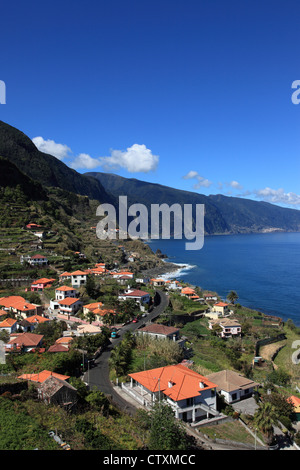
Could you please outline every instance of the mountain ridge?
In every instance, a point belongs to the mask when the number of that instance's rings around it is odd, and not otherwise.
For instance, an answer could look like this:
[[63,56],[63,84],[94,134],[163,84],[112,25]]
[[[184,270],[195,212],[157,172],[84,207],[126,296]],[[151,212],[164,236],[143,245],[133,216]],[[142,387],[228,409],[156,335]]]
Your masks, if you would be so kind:
[[256,201],[249,199],[225,196],[220,194],[207,196],[189,191],[176,189],[171,187],[155,183],[151,183],[131,178],[126,178],[112,173],[92,172],[88,172],[84,174],[99,180],[106,190],[109,188],[110,193],[116,197],[123,194],[128,196],[128,204],[132,204],[138,202],[144,204],[148,208],[153,204],[160,204],[165,203],[170,206],[175,203],[186,204],[205,204],[205,234],[213,234],[259,233],[273,231],[291,231],[296,232],[300,231],[300,212],[296,209],[285,208],[262,201]]
[[0,155],[13,163],[27,176],[45,186],[56,187],[78,194],[87,196],[100,202],[105,202],[116,203],[113,197],[106,192],[100,182],[88,176],[80,174],[52,155],[44,153],[37,149],[32,140],[21,131],[14,127],[0,120]]

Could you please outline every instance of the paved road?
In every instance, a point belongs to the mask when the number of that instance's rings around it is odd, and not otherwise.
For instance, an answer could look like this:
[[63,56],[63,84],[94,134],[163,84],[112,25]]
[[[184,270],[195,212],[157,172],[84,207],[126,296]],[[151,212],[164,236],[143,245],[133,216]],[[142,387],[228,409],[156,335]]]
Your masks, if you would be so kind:
[[131,323],[124,326],[119,332],[119,337],[115,339],[111,339],[111,344],[106,348],[95,362],[95,366],[85,373],[84,380],[88,383],[90,388],[96,387],[106,395],[111,396],[116,405],[120,407],[123,411],[127,411],[128,413],[133,415],[136,411],[136,407],[132,405],[121,397],[118,393],[116,393],[109,379],[109,367],[108,362],[112,349],[121,341],[124,334],[128,331],[134,331],[147,322],[147,323],[153,320],[161,314],[168,305],[168,296],[163,291],[156,291],[157,295],[158,301],[151,312],[147,314],[147,317],[142,318],[136,323]]

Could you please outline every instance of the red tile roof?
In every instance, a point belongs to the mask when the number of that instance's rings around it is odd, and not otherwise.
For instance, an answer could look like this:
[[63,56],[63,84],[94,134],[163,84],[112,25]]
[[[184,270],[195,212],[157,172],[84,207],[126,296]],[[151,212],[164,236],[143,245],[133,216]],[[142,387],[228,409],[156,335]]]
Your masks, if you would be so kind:
[[68,305],[68,306],[73,304],[80,300],[81,299],[77,298],[66,297],[65,299],[61,300],[60,300],[57,302],[61,305]]
[[134,290],[132,291],[127,293],[123,293],[122,296],[135,297],[141,297],[147,295],[149,295],[149,293],[144,291],[138,290]]
[[32,333],[23,333],[21,334],[15,335],[13,339],[12,339],[6,344],[15,344],[18,346],[32,347],[36,347],[39,345],[42,340],[44,336]]
[[39,284],[43,284],[52,283],[56,280],[53,278],[49,278],[51,279],[46,278],[43,278],[39,279],[33,282],[32,285]]
[[42,383],[49,377],[52,376],[62,380],[66,380],[70,378],[70,376],[66,376],[61,374],[56,373],[46,370],[41,371],[43,372],[32,374],[23,374],[17,378],[21,379],[32,380],[30,381]]
[[57,291],[71,291],[76,290],[72,287],[66,286],[61,286],[61,287],[54,289]]
[[8,328],[12,327],[15,323],[17,323],[16,319],[8,318],[4,320],[0,323],[0,328]]
[[30,323],[42,323],[50,321],[49,319],[39,315],[32,315],[34,316],[27,317],[26,320]]
[[[185,366],[180,364],[158,368],[131,374],[128,375],[153,393],[160,390],[163,394],[171,398],[172,400],[177,401],[201,395],[202,391],[218,387],[217,385],[210,381],[205,377],[191,370]],[[201,388],[201,382],[203,385]]]

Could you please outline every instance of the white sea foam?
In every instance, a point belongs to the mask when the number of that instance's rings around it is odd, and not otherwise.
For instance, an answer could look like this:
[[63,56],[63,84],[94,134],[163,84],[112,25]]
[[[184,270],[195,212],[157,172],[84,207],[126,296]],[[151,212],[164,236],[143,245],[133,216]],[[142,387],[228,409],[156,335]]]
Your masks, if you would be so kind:
[[[158,277],[166,280],[173,279],[178,279],[180,276],[180,278],[185,275],[187,275],[190,270],[195,268],[197,266],[188,264],[180,263],[172,263],[173,265],[178,266],[178,270],[171,271],[160,275]],[[167,261],[165,262],[169,262],[171,261]]]

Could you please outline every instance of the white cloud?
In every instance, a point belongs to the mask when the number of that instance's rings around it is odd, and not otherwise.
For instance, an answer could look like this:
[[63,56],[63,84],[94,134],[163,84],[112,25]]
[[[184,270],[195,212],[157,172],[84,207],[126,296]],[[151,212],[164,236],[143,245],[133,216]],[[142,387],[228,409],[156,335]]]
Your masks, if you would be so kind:
[[147,173],[156,169],[159,161],[159,156],[153,155],[151,150],[144,145],[134,144],[132,146],[126,149],[126,151],[116,150],[111,150],[111,156],[101,157],[99,159],[100,165],[106,170],[110,170],[112,169],[117,170],[121,168],[125,169],[131,173],[135,173],[140,172]]
[[54,156],[60,160],[62,160],[66,157],[68,156],[69,152],[71,152],[71,150],[67,145],[63,144],[57,143],[53,140],[47,139],[49,140],[44,140],[44,138],[40,136],[38,136],[32,139],[32,140],[35,145],[41,152],[49,154]]
[[241,189],[239,190],[243,189],[243,186],[238,183],[239,182],[232,180],[234,181],[232,181],[229,183],[227,184],[230,186],[234,189]]
[[[111,156],[109,156],[94,158],[84,152],[75,157],[73,161],[68,165],[74,169],[86,169],[90,170],[100,166],[106,170],[118,170],[122,167],[131,173],[136,173],[138,172],[147,173],[156,169],[159,161],[159,156],[153,155],[151,150],[144,145],[134,144],[125,151],[117,150],[111,150]],[[50,154],[61,160],[71,155],[72,151],[67,145],[58,143],[51,139],[45,140],[43,137],[39,136],[32,139],[33,142],[39,150],[45,153]]]
[[197,171],[191,170],[184,176],[183,175],[183,179],[196,179],[196,183],[193,186],[194,189],[198,189],[201,187],[207,187],[211,186],[212,182],[205,178],[200,175]]
[[89,155],[84,153],[80,153],[70,164],[70,167],[74,169],[88,169],[90,170],[100,166],[100,164],[98,159],[93,158]]
[[264,200],[264,201],[276,204],[295,205],[300,205],[300,196],[295,193],[291,192],[285,193],[283,188],[274,189],[267,187],[266,188],[257,190],[254,191],[255,196],[260,199]]

